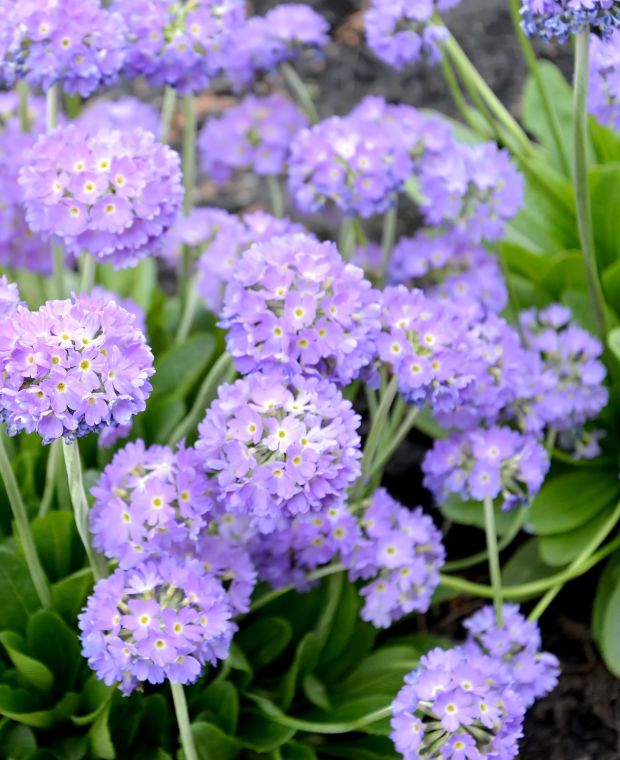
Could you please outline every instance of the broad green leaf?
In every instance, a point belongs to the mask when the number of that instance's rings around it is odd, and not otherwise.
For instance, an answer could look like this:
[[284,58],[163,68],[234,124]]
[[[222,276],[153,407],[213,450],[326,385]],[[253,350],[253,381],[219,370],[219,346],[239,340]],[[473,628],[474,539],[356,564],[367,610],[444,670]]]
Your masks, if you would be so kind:
[[329,694],[324,684],[313,674],[309,674],[303,679],[302,686],[305,696],[312,704],[321,709],[325,710],[329,710],[332,706],[330,701]]
[[616,132],[610,128],[602,125],[593,118],[590,121],[590,132],[597,162],[603,164],[607,164],[620,161],[620,140]]
[[540,539],[536,537],[529,539],[516,549],[502,568],[502,582],[507,586],[519,585],[543,578],[553,574],[558,571],[546,565],[542,560],[540,554]]
[[33,536],[44,568],[51,581],[58,581],[82,566],[84,559],[84,550],[75,526],[75,520],[71,511],[53,511],[42,517],[38,517],[31,522]]
[[299,682],[313,671],[316,666],[320,652],[321,647],[321,643],[315,632],[309,632],[302,639],[297,648],[292,664],[280,684],[280,702],[285,710],[292,704]]
[[620,195],[618,191],[620,180],[620,162],[601,166],[593,166],[590,171],[590,191],[595,248],[599,267],[603,269],[620,259]]
[[28,726],[17,724],[9,724],[9,729],[3,737],[1,744],[1,749],[5,757],[14,760],[23,760],[32,754],[37,747],[37,743],[35,735],[32,730]]
[[603,632],[603,626],[607,610],[608,601],[614,591],[620,584],[620,551],[616,551],[609,559],[598,583],[592,611],[592,630],[595,641],[600,643]]
[[538,535],[550,535],[572,531],[590,520],[620,494],[620,483],[616,469],[584,470],[568,472],[547,480],[533,501],[528,514],[528,521]]
[[206,372],[214,347],[215,341],[213,336],[209,334],[195,334],[180,345],[171,347],[157,358],[155,362],[155,368],[156,372],[153,378],[153,398],[160,396],[168,396],[179,399],[185,398],[194,385]]
[[26,651],[26,643],[20,635],[12,631],[5,631],[0,634],[0,641],[6,650],[9,657],[18,672],[30,683],[37,689],[44,693],[48,693],[52,688],[54,680],[52,672],[42,663],[30,656]]
[[555,255],[551,260],[551,264],[546,269],[540,280],[540,285],[555,298],[559,299],[566,290],[586,291],[587,286],[585,278],[585,272],[583,258],[580,252],[570,251]]
[[154,443],[164,444],[184,417],[187,411],[187,405],[182,399],[171,395],[160,397],[150,404],[146,413],[142,416],[141,421],[144,427],[144,436],[149,444]]
[[612,557],[603,574],[595,600],[593,614],[593,632],[606,665],[614,675],[620,676],[620,553],[616,552]]
[[61,690],[69,689],[74,685],[81,663],[80,646],[75,632],[69,628],[57,614],[51,611],[39,610],[28,620],[26,640],[29,650],[35,657],[43,662],[53,673],[57,684]]
[[250,713],[241,713],[237,735],[237,739],[245,748],[261,753],[268,753],[290,740],[296,733],[295,729],[281,725],[262,714]]
[[62,615],[66,622],[74,624],[77,616],[84,604],[88,595],[91,591],[94,583],[91,569],[85,568],[52,585],[52,597],[56,611]]
[[280,753],[283,760],[318,760],[318,757],[315,751],[310,745],[297,742],[288,742],[280,747]]
[[388,739],[384,737],[377,737],[373,736],[357,740],[350,740],[336,744],[326,743],[321,745],[321,750],[324,755],[331,757],[343,758],[346,760],[398,760],[403,757],[396,752],[393,743]]
[[21,632],[25,630],[29,615],[40,607],[40,603],[26,565],[20,557],[6,547],[0,545],[0,606],[3,628]]
[[615,328],[608,334],[607,339],[607,343],[609,348],[616,357],[620,360],[620,328]]
[[[350,730],[367,730],[356,728],[357,723],[363,719],[384,708],[390,704],[391,698],[384,695],[373,693],[371,685],[367,694],[334,708],[327,712],[321,711],[316,711],[305,713],[300,718],[305,721],[321,724],[342,724],[344,729],[345,724],[351,724]],[[403,685],[401,681],[399,688]]]
[[116,753],[112,740],[108,723],[111,704],[109,700],[100,712],[88,732],[88,736],[91,754],[93,758],[104,760],[114,760]]
[[94,722],[98,716],[110,703],[117,686],[107,686],[93,674],[87,681],[81,692],[81,698],[80,713],[77,715],[72,715],[71,719],[74,724],[80,726],[88,725]]
[[620,258],[605,269],[601,276],[601,280],[607,303],[617,314],[620,313]]
[[555,566],[565,565],[573,561],[583,551],[609,518],[611,509],[603,509],[589,521],[572,531],[540,537],[540,552],[542,560],[548,565]]
[[251,664],[257,670],[274,661],[286,649],[292,638],[292,630],[287,620],[275,617],[268,617],[256,621],[240,631],[236,637],[236,644],[241,648]]
[[514,274],[519,274],[525,277],[530,281],[534,283],[540,283],[548,270],[552,267],[556,259],[556,255],[548,255],[544,253],[531,251],[523,246],[515,243],[505,242],[500,244],[500,248],[501,254],[510,272]]
[[45,728],[51,726],[54,722],[53,711],[40,709],[41,705],[31,692],[21,689],[14,689],[7,685],[0,685],[0,715],[34,728]]
[[371,651],[377,635],[377,630],[368,623],[358,620],[355,624],[353,633],[346,648],[342,652],[339,658],[335,659],[325,668],[321,670],[321,679],[328,684],[337,684],[344,678],[350,675]]
[[[458,523],[477,527],[484,528],[484,514],[482,502],[470,501],[463,502],[457,497],[449,499],[446,503],[441,506],[441,511],[450,519]],[[498,534],[502,536],[509,530],[514,520],[514,512],[506,512],[501,510],[501,505],[496,503],[495,506],[495,520]]]
[[202,760],[234,760],[239,754],[241,748],[237,740],[224,734],[219,728],[211,724],[204,722],[196,722],[191,725],[191,729],[199,759]]
[[330,633],[322,649],[319,661],[319,668],[327,667],[330,662],[339,658],[349,643],[357,623],[359,610],[361,606],[361,600],[354,585],[350,583],[345,583]]
[[192,704],[193,709],[198,712],[198,720],[216,724],[227,734],[234,735],[237,727],[239,712],[239,696],[235,687],[230,682],[222,681],[210,684]]

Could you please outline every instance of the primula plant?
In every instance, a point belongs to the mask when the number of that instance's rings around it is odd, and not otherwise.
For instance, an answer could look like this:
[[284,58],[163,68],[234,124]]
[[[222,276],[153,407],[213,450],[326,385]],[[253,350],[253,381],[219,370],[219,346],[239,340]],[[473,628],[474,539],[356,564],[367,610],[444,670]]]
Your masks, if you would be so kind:
[[[506,0],[529,73],[517,120],[480,75],[448,28],[457,0],[372,0],[364,6],[365,43],[377,64],[404,71],[416,64],[444,77],[460,119],[374,94],[359,98],[349,113],[331,113],[313,74],[337,60],[342,37],[310,4],[270,3],[266,13],[252,15],[243,0],[0,0],[0,621],[0,756],[9,760],[228,760],[265,757],[274,760],[481,760],[518,758],[534,703],[550,696],[562,677],[562,651],[550,646],[558,593],[589,570],[592,636],[608,672],[620,678],[620,443],[618,437],[620,365],[620,2],[609,0]],[[544,57],[549,45],[575,46],[572,83]],[[397,460],[408,475],[396,482],[390,475]]]

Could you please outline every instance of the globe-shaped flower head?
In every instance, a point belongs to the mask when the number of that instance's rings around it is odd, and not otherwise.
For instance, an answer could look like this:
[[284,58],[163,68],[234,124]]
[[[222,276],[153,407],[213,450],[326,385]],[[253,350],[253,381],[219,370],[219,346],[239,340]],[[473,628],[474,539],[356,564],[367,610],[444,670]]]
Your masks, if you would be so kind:
[[96,99],[88,104],[78,117],[79,123],[87,126],[92,132],[103,126],[120,131],[133,129],[139,127],[154,134],[158,134],[160,127],[160,117],[156,109],[152,104],[133,97],[124,97],[117,99],[110,99],[106,97]]
[[620,9],[617,0],[522,0],[521,8],[523,28],[528,35],[565,41],[571,36],[589,28],[602,37],[609,37],[614,29],[620,26]]
[[128,41],[126,59],[123,71],[128,78],[146,77],[150,85],[155,87],[170,86],[182,94],[195,93],[205,88],[220,69],[231,37],[242,23],[245,17],[245,0],[182,0],[172,3],[167,0],[114,0],[111,7],[123,16],[128,32]]
[[289,379],[281,372],[253,373],[231,385],[223,385],[200,426],[196,447],[203,458],[205,468],[216,473],[217,486],[214,493],[224,510],[233,513],[249,515],[260,530],[268,533],[277,527],[280,518],[315,511],[323,511],[342,502],[347,488],[359,475],[360,441],[357,432],[359,417],[334,385],[323,379],[298,376]]
[[165,551],[181,550],[185,542],[196,539],[207,524],[206,517],[213,507],[208,478],[203,473],[198,454],[194,449],[179,448],[176,452],[168,447],[158,446],[145,447],[141,440],[127,445],[116,453],[111,463],[106,466],[92,490],[95,501],[90,514],[90,529],[94,536],[94,546],[110,558],[118,560],[121,567],[131,567]]
[[243,254],[225,293],[222,325],[228,328],[227,345],[241,372],[277,366],[296,371],[327,376],[341,384],[348,384],[375,356],[375,341],[379,328],[379,297],[358,267],[344,263],[333,242],[320,243],[310,236],[300,234],[276,238],[253,246]]
[[208,119],[199,135],[199,146],[201,150],[202,169],[210,178],[218,183],[223,183],[229,180],[235,170],[249,169],[261,176],[282,174],[285,170],[292,139],[309,121],[300,108],[279,94],[273,94],[261,97],[250,95],[216,119]]
[[70,126],[39,137],[20,173],[20,183],[23,188],[28,223],[33,231],[61,237],[69,251],[78,256],[85,250],[100,260],[119,268],[135,265],[141,258],[157,251],[164,233],[173,223],[181,205],[183,194],[179,158],[176,152],[157,142],[153,134],[139,129],[124,132],[103,128],[93,133],[81,126]]
[[125,55],[125,31],[122,17],[103,7],[99,0],[81,0],[77,2],[66,2],[62,0],[0,0],[0,81],[11,87],[17,79],[24,78],[33,86],[47,91],[58,82],[67,92],[87,97],[99,87],[112,85],[117,79]]
[[237,628],[230,620],[232,615],[225,590],[215,576],[206,572],[198,560],[178,560],[167,556],[157,560],[151,560],[132,570],[117,569],[111,576],[99,581],[79,618],[83,654],[98,677],[108,685],[118,683],[123,694],[129,694],[143,682],[158,684],[167,679],[174,683],[187,684],[197,680],[207,662],[212,664],[227,657],[231,638]]
[[135,327],[134,317],[114,302],[83,295],[72,300],[48,301],[35,312],[21,306],[8,318],[0,323],[0,370],[2,377],[0,396],[0,416],[11,436],[21,432],[38,432],[45,444],[62,436],[68,441],[103,428],[128,423],[132,416],[144,410],[151,387],[149,379],[153,373],[153,356],[142,333]]

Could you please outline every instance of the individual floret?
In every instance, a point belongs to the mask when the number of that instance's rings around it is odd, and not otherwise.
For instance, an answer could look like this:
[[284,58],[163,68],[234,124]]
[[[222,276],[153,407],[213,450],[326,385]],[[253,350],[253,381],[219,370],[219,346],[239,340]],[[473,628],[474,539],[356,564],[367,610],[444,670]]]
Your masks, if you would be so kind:
[[98,677],[108,685],[118,683],[123,694],[127,695],[144,683],[159,684],[167,679],[174,683],[187,684],[196,681],[206,664],[227,658],[231,639],[237,627],[231,621],[231,608],[225,590],[215,576],[206,572],[198,560],[179,560],[168,557],[146,562],[138,568],[127,570],[118,569],[109,577],[99,581],[79,618],[83,654]]
[[71,300],[49,301],[33,312],[22,306],[0,324],[0,366],[2,374],[2,387],[0,391],[0,416],[11,436],[21,432],[37,432],[46,444],[62,436],[68,441],[109,426],[127,424],[134,415],[144,410],[151,387],[149,379],[154,372],[152,353],[142,332],[135,327],[135,317],[114,302],[82,295]]
[[330,242],[320,243],[311,236],[298,234],[276,238],[254,245],[244,253],[233,273],[225,294],[222,325],[228,329],[227,347],[241,372],[280,366],[293,373],[321,374],[344,386],[356,378],[375,356],[375,343],[380,325],[380,296],[364,278],[362,270],[342,260],[335,245]]
[[347,487],[360,475],[360,440],[357,429],[361,420],[335,386],[324,379],[295,376],[289,379],[280,372],[253,373],[231,385],[220,385],[218,397],[212,404],[199,428],[199,439],[196,445],[206,470],[216,474],[215,496],[225,511],[251,516],[255,525],[264,533],[277,529],[279,518],[315,511],[324,511],[343,502]]
[[142,258],[157,251],[163,235],[173,223],[180,208],[183,194],[179,156],[175,151],[157,142],[153,134],[140,129],[122,132],[104,127],[93,134],[82,126],[71,126],[39,137],[29,154],[27,163],[21,170],[19,180],[24,190],[27,221],[33,231],[60,237],[71,252],[78,256],[87,251],[101,261],[119,268],[133,266]]
[[298,106],[276,93],[265,96],[249,95],[218,118],[207,120],[199,136],[202,169],[209,178],[219,184],[227,182],[236,170],[250,170],[260,176],[273,176],[285,173],[291,142],[297,133],[308,124],[308,119]]

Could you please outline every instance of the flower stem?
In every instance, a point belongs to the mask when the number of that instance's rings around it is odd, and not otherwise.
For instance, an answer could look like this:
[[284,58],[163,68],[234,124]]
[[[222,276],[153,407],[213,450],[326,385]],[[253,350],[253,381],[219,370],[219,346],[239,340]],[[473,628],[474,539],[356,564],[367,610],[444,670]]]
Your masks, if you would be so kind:
[[46,468],[45,485],[38,513],[39,517],[46,515],[50,510],[51,506],[56,490],[57,475],[62,445],[63,445],[62,439],[57,439],[50,444],[48,458]]
[[368,476],[372,477],[386,465],[391,457],[397,450],[415,424],[415,422],[420,412],[419,407],[412,407],[409,411],[395,433],[390,438],[385,448],[384,447],[373,463]]
[[313,99],[306,86],[293,67],[286,62],[281,64],[280,70],[284,78],[287,85],[308,117],[308,118],[313,125],[320,120]]
[[[65,262],[65,254],[63,245],[53,239],[52,245],[53,271],[52,277],[54,293],[55,297],[60,299],[65,297],[65,280],[64,276]],[[46,123],[47,133],[58,127],[58,122],[60,103],[60,90],[58,84],[54,84],[48,91],[46,97]]]
[[274,175],[266,175],[266,183],[270,200],[270,206],[273,216],[280,218],[284,216],[284,198],[282,188],[278,177]]
[[[183,210],[185,217],[189,216],[193,208],[196,157],[196,119],[194,98],[191,94],[183,98],[184,124],[182,155],[183,181],[184,193]],[[191,246],[183,246],[180,279],[180,291],[182,302],[185,303],[189,298],[192,257]]]
[[107,564],[104,558],[94,551],[90,538],[88,522],[89,507],[83,481],[82,468],[79,448],[77,440],[72,443],[62,446],[72,505],[77,529],[85,549],[96,582],[107,575]]
[[495,516],[493,500],[489,497],[485,497],[484,502],[485,529],[488,555],[488,561],[497,625],[501,627],[503,624],[503,606],[501,573],[495,521]]
[[160,125],[160,139],[162,143],[169,143],[171,128],[175,109],[176,101],[176,90],[171,87],[165,87],[162,103]]
[[338,248],[343,259],[348,261],[352,258],[355,248],[356,243],[355,228],[355,221],[350,217],[344,216],[341,221],[338,237]]
[[46,126],[48,133],[58,126],[58,121],[60,105],[60,90],[58,84],[54,84],[47,92],[46,97]]
[[170,685],[174,704],[177,722],[180,734],[182,747],[185,755],[185,760],[198,760],[198,756],[191,731],[187,703],[184,690],[182,685],[174,682],[170,681]]
[[96,278],[96,271],[97,263],[95,258],[86,251],[84,251],[80,260],[81,275],[79,289],[79,293],[89,293],[92,291]]
[[398,213],[397,201],[396,200],[394,206],[385,213],[383,219],[381,246],[382,258],[380,287],[384,286],[387,280],[389,264],[396,237],[396,233]]
[[0,473],[5,487],[15,523],[15,530],[34,586],[43,608],[50,608],[52,604],[51,591],[36,548],[27,513],[5,446],[5,433],[3,429],[0,433]]
[[446,56],[441,56],[441,63],[442,72],[449,91],[456,106],[468,125],[479,134],[486,139],[492,138],[493,134],[479,117],[475,110],[470,107],[465,98],[461,89],[453,68],[449,60]]
[[27,133],[31,131],[28,100],[29,96],[29,89],[28,84],[25,80],[20,79],[17,84],[17,89],[19,100],[19,114],[20,128],[22,132]]
[[588,136],[588,115],[587,108],[589,65],[589,31],[585,30],[576,35],[575,48],[574,104],[574,175],[578,228],[589,293],[599,338],[604,341],[606,333],[605,299],[600,281],[595,252],[589,186],[587,146]]
[[186,295],[183,306],[183,309],[174,341],[176,345],[183,343],[187,338],[190,333],[199,301],[197,287],[197,276],[195,273],[189,280],[186,291]]
[[[290,585],[274,589],[264,594],[252,603],[249,613],[254,613],[268,604],[286,594],[297,589],[296,585]],[[310,583],[335,574],[343,572],[345,569],[343,565],[339,564],[327,565],[305,576],[305,582]]]

